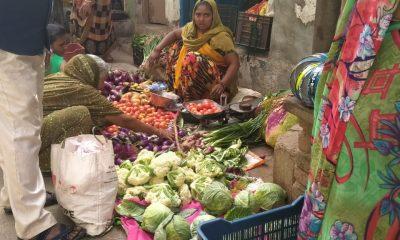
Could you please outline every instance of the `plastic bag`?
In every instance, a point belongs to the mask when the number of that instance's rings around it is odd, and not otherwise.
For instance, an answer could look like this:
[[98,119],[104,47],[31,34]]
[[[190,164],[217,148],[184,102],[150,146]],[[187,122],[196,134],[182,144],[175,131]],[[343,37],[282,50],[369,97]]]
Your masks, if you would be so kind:
[[51,160],[52,178],[58,202],[60,206],[64,208],[64,213],[68,216],[78,225],[86,229],[88,234],[92,236],[100,235],[112,227],[113,210],[118,188],[118,180],[114,164],[114,156],[113,147],[111,141],[107,141],[103,136],[85,135],[80,135],[76,137],[67,138],[63,144],[56,144],[52,145],[51,154]]

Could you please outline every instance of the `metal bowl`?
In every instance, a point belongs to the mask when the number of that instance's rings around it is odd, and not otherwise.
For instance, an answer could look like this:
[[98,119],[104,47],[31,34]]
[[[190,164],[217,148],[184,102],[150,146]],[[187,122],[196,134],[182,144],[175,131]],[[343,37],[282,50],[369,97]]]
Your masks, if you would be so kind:
[[[207,99],[202,99],[204,100],[200,100],[188,102],[184,103],[183,105],[188,112],[197,119],[200,120],[205,120],[220,119],[224,117],[225,115],[225,109],[220,105],[214,101]],[[205,101],[209,101],[217,107],[220,111],[216,113],[205,115],[198,115],[189,111],[188,106],[191,103],[200,104],[198,103],[202,103]]]
[[159,94],[155,93],[151,93],[150,97],[150,101],[152,105],[157,107],[164,108],[171,108],[176,105],[176,104],[179,100],[179,96],[176,95],[172,93],[164,93],[164,92]]

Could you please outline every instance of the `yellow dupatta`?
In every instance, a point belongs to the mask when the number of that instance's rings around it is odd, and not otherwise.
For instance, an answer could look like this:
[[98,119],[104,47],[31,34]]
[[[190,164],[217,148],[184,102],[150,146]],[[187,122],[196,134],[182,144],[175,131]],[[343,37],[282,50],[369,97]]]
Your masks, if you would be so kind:
[[195,14],[193,10],[192,17],[193,21],[184,26],[182,32],[183,46],[180,52],[175,68],[175,75],[174,88],[178,89],[180,85],[180,79],[182,71],[183,62],[185,57],[189,51],[196,51],[211,58],[217,65],[224,65],[225,63],[224,57],[218,52],[215,49],[221,50],[225,52],[229,52],[234,50],[233,37],[231,30],[223,25],[219,14],[216,2],[213,0],[205,0],[201,1],[197,1],[195,9],[200,2],[208,2],[212,8],[213,16],[213,22],[210,30],[203,34],[198,34],[194,21]]

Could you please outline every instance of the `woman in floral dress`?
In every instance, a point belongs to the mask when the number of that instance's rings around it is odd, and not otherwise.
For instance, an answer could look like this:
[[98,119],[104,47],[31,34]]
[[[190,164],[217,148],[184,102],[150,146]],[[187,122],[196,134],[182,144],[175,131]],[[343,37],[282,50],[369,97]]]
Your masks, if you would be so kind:
[[400,43],[399,0],[347,0],[343,5],[337,28],[317,94],[315,105],[312,156],[312,169],[309,175],[309,184],[301,217],[298,239],[349,239],[379,239],[396,240],[400,239]]
[[170,86],[185,100],[197,100],[205,98],[211,98],[219,101],[221,95],[225,93],[229,99],[235,96],[237,92],[237,74],[240,66],[238,54],[235,51],[232,32],[226,27],[222,23],[215,0],[201,0],[196,3],[193,13],[193,21],[189,23],[181,29],[176,30],[168,34],[158,45],[154,50],[147,61],[148,64],[152,65],[160,59],[162,50],[171,45],[168,51],[166,62],[166,68]]

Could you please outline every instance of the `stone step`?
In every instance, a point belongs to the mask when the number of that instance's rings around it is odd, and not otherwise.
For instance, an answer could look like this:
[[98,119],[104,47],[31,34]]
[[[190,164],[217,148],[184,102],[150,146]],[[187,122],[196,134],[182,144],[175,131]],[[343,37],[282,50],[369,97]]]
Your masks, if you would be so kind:
[[110,53],[110,55],[113,59],[113,62],[116,63],[125,63],[133,65],[133,61],[132,52],[129,54],[128,52],[124,51],[121,47],[117,45]]
[[142,34],[150,35],[151,34],[166,34],[175,29],[173,26],[164,25],[160,24],[136,24],[135,27],[135,34],[141,35]]
[[116,38],[124,38],[126,37],[131,38],[133,35],[134,31],[134,27],[135,27],[131,19],[128,19],[126,20],[113,21],[112,23],[113,25]]
[[129,54],[130,56],[132,53],[132,38],[130,37],[125,37],[123,38],[118,38],[117,41],[119,45],[119,48],[123,51]]

